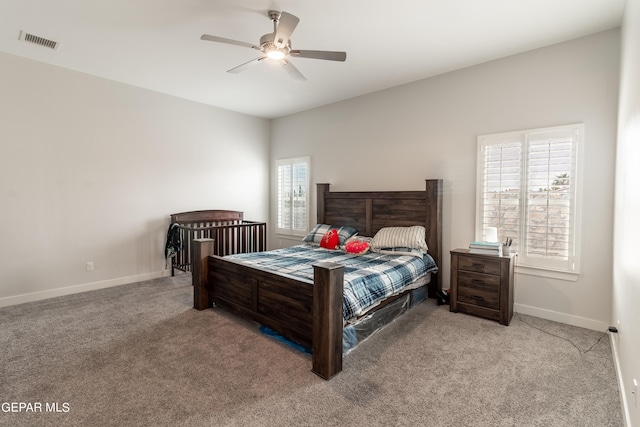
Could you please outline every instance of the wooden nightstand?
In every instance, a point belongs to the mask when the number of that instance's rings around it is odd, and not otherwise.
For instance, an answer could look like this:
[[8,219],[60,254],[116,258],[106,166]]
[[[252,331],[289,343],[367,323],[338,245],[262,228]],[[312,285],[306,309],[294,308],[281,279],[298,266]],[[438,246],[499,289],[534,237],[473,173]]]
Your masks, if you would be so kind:
[[468,249],[456,249],[451,251],[450,300],[450,311],[467,313],[498,321],[504,325],[509,325],[513,315],[514,261],[515,255],[505,256],[498,256],[470,253]]

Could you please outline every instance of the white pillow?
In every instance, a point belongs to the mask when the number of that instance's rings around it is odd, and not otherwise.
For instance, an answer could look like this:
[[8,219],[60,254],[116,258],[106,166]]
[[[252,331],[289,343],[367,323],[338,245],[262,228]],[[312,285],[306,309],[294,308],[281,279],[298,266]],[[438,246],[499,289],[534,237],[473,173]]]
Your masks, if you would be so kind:
[[373,250],[397,248],[402,248],[417,249],[427,253],[428,249],[425,238],[426,231],[424,226],[412,226],[408,227],[388,227],[380,229],[373,238],[371,246]]

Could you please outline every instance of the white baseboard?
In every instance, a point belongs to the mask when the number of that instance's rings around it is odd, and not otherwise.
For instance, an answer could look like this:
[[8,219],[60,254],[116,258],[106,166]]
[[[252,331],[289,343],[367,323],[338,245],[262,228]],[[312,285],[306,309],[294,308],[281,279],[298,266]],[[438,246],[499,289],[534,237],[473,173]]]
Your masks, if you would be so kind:
[[553,321],[570,325],[603,332],[607,330],[610,325],[604,322],[596,320],[549,310],[539,308],[520,304],[514,304],[514,311],[522,314],[529,315]]
[[123,277],[119,278],[77,285],[36,292],[0,298],[0,307],[4,307],[56,297],[117,286],[143,281],[169,276],[171,275],[171,269],[131,276]]
[[626,398],[626,395],[623,390],[625,390],[624,383],[621,370],[620,369],[618,349],[618,340],[617,334],[611,333],[610,336],[610,343],[614,362],[614,366],[616,374],[619,390],[619,392],[625,426],[630,427],[632,426],[631,421],[629,407],[628,405],[629,403]]

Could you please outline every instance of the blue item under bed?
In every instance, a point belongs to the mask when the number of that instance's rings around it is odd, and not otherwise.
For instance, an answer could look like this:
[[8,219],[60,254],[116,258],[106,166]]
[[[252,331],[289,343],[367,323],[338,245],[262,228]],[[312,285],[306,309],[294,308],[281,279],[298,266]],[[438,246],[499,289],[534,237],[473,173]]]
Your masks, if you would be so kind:
[[260,325],[260,332],[277,340],[299,351],[310,355],[312,354],[312,350],[306,347],[302,346],[287,339],[272,329],[262,325]]

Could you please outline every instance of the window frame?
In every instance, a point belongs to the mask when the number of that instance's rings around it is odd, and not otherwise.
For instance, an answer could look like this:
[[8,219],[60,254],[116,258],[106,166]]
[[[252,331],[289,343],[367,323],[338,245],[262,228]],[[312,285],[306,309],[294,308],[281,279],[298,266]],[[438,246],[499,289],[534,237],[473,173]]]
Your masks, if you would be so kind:
[[[527,189],[530,182],[529,145],[534,135],[539,134],[566,133],[570,132],[571,136],[573,153],[572,157],[571,168],[574,179],[570,179],[570,224],[568,248],[568,255],[566,260],[556,260],[542,256],[527,256],[523,249],[519,248],[516,271],[520,273],[529,274],[575,281],[580,273],[581,224],[582,187],[583,148],[585,138],[584,123],[574,124],[477,136],[477,172],[475,240],[483,240],[485,221],[483,214],[485,197],[484,190],[485,181],[484,177],[485,165],[484,148],[501,144],[507,142],[520,144],[519,197],[519,208],[518,241],[523,242],[527,232],[527,209],[529,201]],[[499,241],[505,238],[499,234]],[[500,171],[501,176],[505,173]]]
[[[276,188],[275,195],[276,216],[275,220],[276,234],[288,236],[305,236],[309,231],[310,205],[310,183],[311,165],[309,156],[287,158],[277,159],[275,163]],[[289,216],[290,227],[286,228],[281,227],[280,219],[281,215],[280,192],[280,168],[283,166],[290,166],[293,176],[293,169],[294,165],[305,165],[306,169],[306,179],[304,184],[307,190],[305,193],[304,204],[305,202],[305,217],[303,229],[294,229],[294,221],[295,213],[293,209],[290,209]],[[291,186],[294,187],[294,181],[291,176]],[[293,200],[293,191],[290,193]]]

